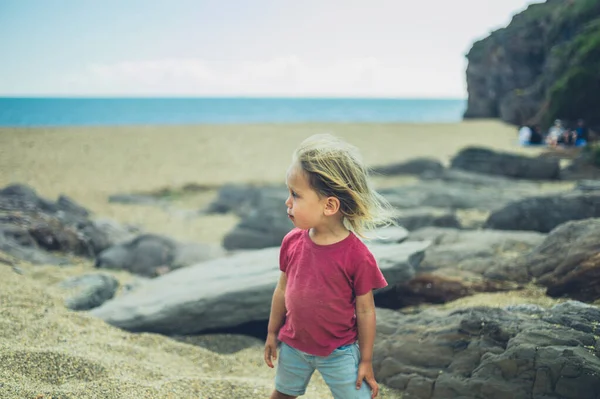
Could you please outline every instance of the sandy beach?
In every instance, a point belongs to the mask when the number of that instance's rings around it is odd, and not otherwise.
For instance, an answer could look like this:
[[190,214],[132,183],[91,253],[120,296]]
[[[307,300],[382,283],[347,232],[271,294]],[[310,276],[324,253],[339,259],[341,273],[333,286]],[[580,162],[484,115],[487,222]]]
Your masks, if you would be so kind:
[[[384,125],[254,125],[232,126],[16,129],[0,128],[0,188],[12,183],[27,183],[41,195],[53,200],[63,193],[94,212],[94,216],[139,226],[143,231],[164,234],[178,239],[219,244],[223,236],[238,221],[231,215],[191,217],[185,211],[196,211],[210,202],[220,186],[226,183],[259,182],[282,183],[294,147],[310,134],[326,132],[338,135],[360,148],[368,165],[374,166],[425,156],[447,161],[464,146],[477,145],[502,150],[534,153],[516,146],[516,133],[513,127],[491,121],[475,121],[455,124],[425,125],[394,124]],[[0,397],[12,398],[236,398],[252,399],[266,398],[273,387],[274,371],[263,365],[261,341],[243,337],[242,349],[234,353],[222,353],[154,334],[131,334],[112,327],[83,313],[68,311],[62,303],[69,293],[56,286],[62,279],[94,270],[91,260],[80,260],[73,267],[37,266],[16,262],[23,275],[15,273],[8,264],[14,260],[0,251]],[[108,203],[108,196],[119,193],[150,193],[164,189],[179,190],[190,183],[207,188],[172,200],[172,208]],[[480,299],[471,296],[469,303],[487,303],[499,306],[524,301],[546,305],[551,302],[537,288],[516,294],[487,294]],[[331,398],[328,389],[317,375],[309,385],[308,399]],[[384,387],[380,398],[400,398],[401,394]],[[131,277],[125,272],[111,272],[123,283]],[[232,337],[207,337],[217,344]],[[390,181],[378,178],[377,185],[389,185]]]

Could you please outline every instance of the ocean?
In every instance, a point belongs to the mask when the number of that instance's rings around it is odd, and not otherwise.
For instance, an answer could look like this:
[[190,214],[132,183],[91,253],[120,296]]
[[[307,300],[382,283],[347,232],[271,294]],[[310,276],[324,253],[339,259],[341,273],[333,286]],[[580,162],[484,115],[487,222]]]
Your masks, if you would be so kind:
[[122,125],[183,125],[208,124],[289,123],[331,122],[336,123],[430,123],[457,122],[461,120],[466,106],[466,100],[460,99],[361,99],[339,98],[5,98],[0,98],[0,126],[9,127],[101,126]]

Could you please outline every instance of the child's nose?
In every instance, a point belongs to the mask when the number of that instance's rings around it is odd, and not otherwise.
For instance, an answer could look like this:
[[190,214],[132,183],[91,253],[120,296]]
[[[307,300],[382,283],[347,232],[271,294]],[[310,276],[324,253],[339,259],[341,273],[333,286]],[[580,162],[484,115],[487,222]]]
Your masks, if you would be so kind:
[[285,202],[285,205],[289,208],[291,208],[291,196],[288,196]]

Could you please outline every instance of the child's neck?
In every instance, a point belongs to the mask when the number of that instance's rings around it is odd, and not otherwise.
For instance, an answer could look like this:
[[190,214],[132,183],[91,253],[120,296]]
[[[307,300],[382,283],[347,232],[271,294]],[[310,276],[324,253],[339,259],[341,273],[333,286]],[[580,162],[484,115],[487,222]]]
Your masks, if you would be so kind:
[[327,226],[320,226],[314,227],[309,230],[309,236],[314,243],[320,245],[329,245],[334,244],[343,240],[349,236],[350,232],[342,223],[337,224]]

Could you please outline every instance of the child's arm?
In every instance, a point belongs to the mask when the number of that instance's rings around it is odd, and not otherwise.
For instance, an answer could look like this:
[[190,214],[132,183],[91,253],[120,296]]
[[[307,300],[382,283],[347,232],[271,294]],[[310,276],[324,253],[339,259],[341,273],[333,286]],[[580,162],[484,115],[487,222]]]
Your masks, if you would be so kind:
[[274,291],[272,299],[271,310],[268,326],[268,333],[266,341],[264,357],[265,361],[269,367],[274,368],[272,361],[273,360],[277,359],[277,335],[283,323],[286,312],[285,301],[285,292],[287,281],[287,275],[282,271],[277,286]]
[[361,356],[357,381],[357,390],[362,384],[364,379],[370,387],[372,392],[372,398],[376,397],[378,393],[378,385],[374,377],[374,373],[372,367],[373,349],[376,331],[376,315],[372,290],[366,294],[356,297],[356,309],[358,332],[359,347]]

